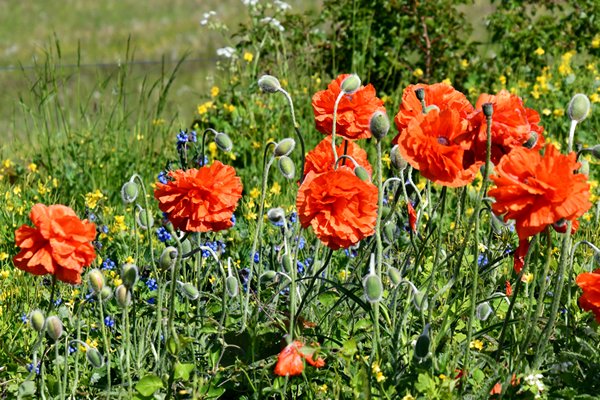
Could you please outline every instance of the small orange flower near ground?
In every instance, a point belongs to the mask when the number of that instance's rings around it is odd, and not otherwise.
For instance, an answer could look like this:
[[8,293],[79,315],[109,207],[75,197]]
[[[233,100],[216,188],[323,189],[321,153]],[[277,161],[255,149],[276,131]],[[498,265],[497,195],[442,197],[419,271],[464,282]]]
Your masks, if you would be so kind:
[[577,276],[576,281],[577,285],[582,289],[583,293],[579,299],[579,304],[582,309],[593,312],[598,323],[600,323],[600,269],[598,269],[590,273],[582,273]]
[[[328,171],[334,170],[334,159],[331,142],[331,136],[326,136],[315,148],[306,154],[304,172],[305,177],[311,170],[318,174]],[[368,160],[366,151],[364,150],[355,143],[351,141],[337,145],[336,150],[339,157],[344,153],[344,148],[346,145],[346,154],[350,156],[371,175],[372,173],[372,168]],[[345,165],[353,167],[353,163],[349,160],[345,160]],[[340,160],[338,165],[343,165],[344,160]]]
[[223,164],[219,161],[215,161],[212,165],[195,169],[170,171],[168,176],[172,179],[167,184],[157,183],[154,195],[158,201],[160,210],[166,213],[169,220],[175,228],[184,231],[204,232],[211,231],[218,231],[230,228],[233,224],[231,219],[242,193],[242,184],[233,167]]
[[60,281],[72,284],[79,284],[81,280],[81,274],[84,267],[91,265],[96,256],[95,250],[91,243],[96,235],[96,228],[95,224],[86,220],[80,220],[72,209],[63,205],[50,205],[36,204],[31,209],[30,218],[36,228],[23,225],[15,231],[15,243],[22,249],[13,259],[15,266],[24,271],[37,275],[53,274]]
[[410,228],[412,232],[416,232],[417,225],[417,215],[414,208],[410,202],[407,203],[407,208],[409,223]]
[[274,374],[281,376],[296,376],[301,374],[304,369],[304,365],[303,358],[311,365],[317,368],[325,367],[325,362],[322,358],[313,359],[314,351],[309,348],[305,347],[301,341],[294,341],[283,349],[280,353],[274,370]]
[[514,271],[518,274],[520,273],[523,267],[525,262],[525,258],[529,250],[530,244],[528,239],[524,239],[519,241],[519,245],[515,251],[513,258],[514,258]]
[[505,283],[505,293],[507,297],[511,297],[513,293],[512,286],[510,282],[510,281],[507,280]]

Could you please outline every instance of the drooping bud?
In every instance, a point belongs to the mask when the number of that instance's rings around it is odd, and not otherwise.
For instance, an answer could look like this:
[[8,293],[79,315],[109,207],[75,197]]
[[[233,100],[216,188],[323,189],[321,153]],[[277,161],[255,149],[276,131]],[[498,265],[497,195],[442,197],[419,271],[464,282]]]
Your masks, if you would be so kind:
[[131,294],[128,288],[124,285],[119,285],[115,290],[115,298],[117,302],[117,303],[120,307],[124,308],[128,307],[131,303]]
[[476,315],[478,319],[482,321],[486,321],[492,313],[492,309],[488,302],[484,302],[484,303],[479,304],[476,309]]
[[292,272],[292,261],[290,256],[286,253],[283,256],[283,265],[284,269],[286,272],[291,274]]
[[493,104],[491,103],[485,103],[482,105],[482,109],[485,116],[489,118],[490,117],[492,117],[493,113]]
[[103,288],[105,284],[105,280],[103,275],[101,271],[98,269],[92,269],[88,274],[88,282],[94,293],[99,293]]
[[407,162],[401,155],[398,145],[394,145],[391,150],[390,153],[390,159],[393,166],[400,171],[403,171],[407,166]]
[[261,90],[267,93],[274,93],[280,90],[281,89],[281,85],[279,81],[276,77],[269,75],[264,75],[259,78],[258,82],[258,86],[259,86]]
[[98,368],[102,368],[104,364],[104,360],[102,355],[99,350],[93,347],[87,347],[86,352],[86,358],[92,367],[98,369]]
[[591,107],[590,101],[588,97],[584,94],[579,93],[573,96],[568,106],[567,114],[572,121],[580,122],[584,120],[588,115],[590,111]]
[[372,303],[376,303],[382,300],[383,292],[383,285],[381,280],[375,272],[375,259],[374,254],[371,254],[369,272],[365,277],[362,282],[365,296],[368,302]]
[[99,299],[104,302],[105,302],[111,299],[112,297],[112,289],[108,286],[104,286],[100,292],[98,294]]
[[357,177],[363,181],[368,182],[372,181],[370,179],[370,177],[368,171],[363,167],[359,165],[360,166],[355,167],[354,172],[354,173]]
[[531,130],[529,139],[523,144],[523,146],[529,149],[532,149],[537,143],[538,139],[538,135],[536,132],[532,131]]
[[225,283],[226,291],[230,297],[236,297],[238,293],[238,281],[235,276],[230,275],[226,277]]
[[62,322],[58,316],[52,316],[46,318],[46,330],[49,337],[56,341],[62,336],[63,330],[63,326]]
[[282,224],[285,217],[285,213],[283,209],[279,207],[275,208],[273,208],[269,209],[267,213],[267,217],[270,222],[274,224]]
[[187,298],[192,301],[198,299],[199,295],[199,291],[197,289],[193,284],[189,283],[185,283],[180,286],[181,293]]
[[341,91],[346,94],[351,94],[355,92],[360,89],[361,83],[361,81],[357,74],[351,74],[342,81],[341,86]]
[[129,203],[133,203],[136,199],[138,195],[139,191],[138,185],[137,185],[133,179],[124,184],[121,189],[121,197],[123,202],[127,204]]
[[121,277],[124,285],[128,288],[132,288],[138,280],[139,274],[138,268],[135,264],[127,263],[122,266],[122,270]]
[[286,179],[294,179],[295,175],[295,166],[292,160],[287,156],[281,156],[278,160],[278,166],[280,171]]
[[417,361],[421,361],[425,359],[428,355],[431,342],[429,332],[429,324],[426,324],[423,333],[417,338],[414,349],[414,355]]
[[32,327],[36,332],[40,332],[44,329],[45,325],[45,319],[44,315],[41,310],[37,309],[36,309],[30,313],[30,323]]
[[287,156],[294,150],[295,146],[295,140],[291,138],[286,138],[282,140],[275,146],[274,152],[274,156],[276,157]]
[[229,152],[232,150],[233,144],[230,138],[227,134],[220,132],[219,132],[215,134],[215,136],[214,141],[219,149],[224,152]]
[[393,267],[388,267],[388,269],[387,273],[390,280],[394,286],[397,286],[402,281],[402,277],[401,273],[397,268]]
[[162,269],[166,269],[173,266],[176,260],[178,253],[177,249],[176,248],[172,246],[168,246],[163,251],[159,259],[159,265]]
[[154,219],[151,212],[147,211],[140,207],[138,207],[138,211],[136,214],[136,221],[138,225],[141,229],[146,230],[152,227],[154,223]]
[[261,280],[264,279],[269,280],[273,280],[277,275],[276,271],[270,270],[268,270],[261,275]]
[[192,250],[192,245],[190,240],[188,239],[190,238],[186,238],[182,243],[181,241],[181,249],[183,254],[181,255],[183,256],[190,253]]
[[369,126],[372,135],[380,142],[387,134],[390,128],[390,121],[386,113],[382,111],[376,111],[371,117]]

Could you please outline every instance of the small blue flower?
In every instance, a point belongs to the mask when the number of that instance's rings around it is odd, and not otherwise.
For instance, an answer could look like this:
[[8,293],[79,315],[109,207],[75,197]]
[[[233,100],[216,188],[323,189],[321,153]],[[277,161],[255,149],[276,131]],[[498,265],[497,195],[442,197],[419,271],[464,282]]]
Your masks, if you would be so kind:
[[92,244],[95,248],[97,250],[101,250],[103,246],[103,244],[99,241],[93,241]]
[[108,327],[112,329],[114,327],[115,323],[114,318],[113,320],[110,316],[106,316],[104,319],[104,324]]
[[298,273],[303,274],[305,270],[305,264],[300,261],[297,261],[297,267]]
[[146,285],[150,291],[154,291],[158,289],[158,285],[156,280],[152,278],[150,278],[146,280]]
[[54,302],[55,307],[56,306],[60,306],[58,305],[62,304],[63,300],[61,298],[57,298]]
[[253,259],[254,263],[258,263],[260,260],[259,252],[258,251],[254,253]]
[[163,242],[163,243],[172,239],[172,237],[168,230],[164,227],[159,227],[156,232],[158,237],[159,241]]
[[197,161],[199,166],[203,166],[207,164],[208,164],[208,156],[205,155],[203,159],[203,160],[198,159]]
[[184,131],[180,131],[177,136],[177,149],[180,150],[183,148],[188,141],[188,134]]
[[158,174],[157,178],[159,182],[163,184],[167,184],[168,182],[167,176],[168,176],[166,171],[162,171]]
[[103,225],[99,227],[99,230],[101,233],[108,234],[109,230],[109,229],[107,225]]
[[482,253],[481,252],[478,256],[478,266],[480,267],[484,267],[488,265],[488,258],[486,254]]
[[22,324],[23,323],[27,323],[29,321],[27,315],[28,314],[23,313],[21,317]]
[[353,248],[349,248],[351,249],[345,249],[345,253],[348,257],[353,258],[357,257],[358,253],[357,249]]
[[291,223],[295,223],[297,220],[297,212],[292,212],[289,216],[289,220]]
[[93,222],[97,220],[97,216],[93,213],[90,212],[88,215],[88,219]]
[[298,249],[302,250],[303,249],[304,249],[306,242],[304,238],[302,237],[297,237],[296,240],[298,243]]
[[154,297],[150,298],[147,301],[148,304],[154,305],[156,302],[156,298]]
[[[34,367],[33,363],[29,363],[27,366],[27,368],[28,372],[32,372],[34,368]],[[39,375],[40,371],[40,365],[38,362],[38,364],[35,368],[35,374],[38,375]]]
[[68,350],[69,354],[71,354],[75,352],[77,350],[74,347],[70,346],[69,345]]
[[234,226],[236,223],[236,218],[235,214],[232,214],[232,216],[230,220]]
[[107,258],[103,261],[101,269],[104,270],[112,270],[114,269],[116,265],[114,261],[113,261],[109,258]]
[[191,131],[188,140],[190,142],[197,142],[197,135],[196,131]]

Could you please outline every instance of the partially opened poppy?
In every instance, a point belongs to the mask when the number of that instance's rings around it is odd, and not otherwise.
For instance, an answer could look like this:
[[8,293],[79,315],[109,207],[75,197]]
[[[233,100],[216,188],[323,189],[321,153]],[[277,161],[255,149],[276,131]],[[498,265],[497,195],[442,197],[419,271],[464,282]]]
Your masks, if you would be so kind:
[[471,143],[465,134],[467,125],[467,121],[461,117],[460,112],[454,109],[448,108],[441,111],[434,109],[425,114],[417,114],[401,132],[398,139],[398,148],[403,158],[426,178],[435,183],[450,187],[458,187],[467,185],[474,179],[483,162],[475,162],[474,155],[471,151]]
[[416,232],[417,216],[416,212],[413,206],[410,202],[407,202],[407,208],[409,224],[410,228],[412,232]]
[[525,263],[525,258],[529,250],[530,244],[529,239],[523,239],[519,241],[517,249],[516,249],[513,257],[514,261],[514,271],[518,274],[520,273]]
[[600,269],[590,273],[582,273],[577,276],[576,281],[577,285],[582,289],[583,293],[579,299],[579,304],[582,309],[593,312],[598,323],[600,323]]
[[166,184],[157,183],[154,195],[158,201],[160,210],[166,213],[169,220],[175,228],[185,231],[205,232],[210,231],[219,231],[233,226],[232,217],[242,193],[242,184],[233,167],[223,164],[219,161],[215,161],[212,165],[195,169],[170,171],[168,175],[170,179]]
[[[376,95],[375,88],[370,84],[359,88],[356,92],[343,96],[338,105],[336,120],[336,134],[350,140],[363,139],[371,137],[371,133],[369,128],[371,116],[377,111],[386,112],[382,101]],[[317,129],[322,133],[326,135],[331,135],[333,126],[333,113],[336,100],[341,91],[341,85],[345,78],[349,77],[349,74],[341,74],[329,84],[327,90],[320,91],[315,94],[312,99],[313,110]]]
[[50,205],[36,204],[31,208],[30,217],[35,227],[23,225],[15,231],[15,243],[22,249],[13,259],[15,266],[20,269],[35,275],[53,274],[57,280],[78,285],[81,281],[81,274],[84,267],[91,265],[96,256],[92,242],[96,235],[96,228],[95,224],[86,220],[80,220],[72,209],[63,205]]
[[311,225],[315,233],[322,243],[334,250],[342,248],[347,248],[357,243],[361,240],[373,234],[377,215],[377,201],[378,191],[376,186],[359,178],[347,167],[339,167],[338,169],[320,174],[309,172],[299,189],[296,204],[301,225],[305,228]]
[[576,154],[563,155],[552,145],[547,145],[544,156],[535,150],[519,147],[514,149],[502,158],[495,169],[495,174],[489,178],[497,185],[488,192],[489,196],[496,198],[491,209],[498,215],[504,215],[504,220],[514,219],[519,239],[523,240],[542,232],[547,226],[562,220],[574,221],[592,206],[589,200],[590,186],[584,174],[574,172],[579,168],[580,164],[576,160]]
[[[331,136],[326,136],[315,148],[306,154],[304,172],[305,176],[312,171],[318,174],[334,169],[334,159],[331,142]],[[338,157],[344,154],[344,149],[346,149],[346,154],[354,159],[357,163],[368,171],[370,176],[372,173],[372,168],[367,158],[367,153],[355,143],[351,141],[337,145],[336,149]],[[349,166],[353,165],[351,161],[347,160],[344,163]],[[339,164],[343,165],[344,161],[340,159]]]
[[274,372],[276,375],[283,376],[293,376],[300,375],[304,369],[304,365],[303,358],[311,365],[317,368],[325,367],[325,361],[320,358],[314,359],[314,349],[307,347],[300,341],[294,341],[283,349],[278,356],[278,360],[275,367]]

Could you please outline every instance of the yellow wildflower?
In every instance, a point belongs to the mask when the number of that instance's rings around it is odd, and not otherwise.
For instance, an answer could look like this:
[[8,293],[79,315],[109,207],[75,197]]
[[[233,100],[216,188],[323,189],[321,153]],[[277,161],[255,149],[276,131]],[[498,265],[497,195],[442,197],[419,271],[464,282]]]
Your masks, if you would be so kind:
[[[97,189],[95,192],[91,192],[86,194],[85,197],[85,205],[90,209],[94,209],[97,207],[98,201],[99,201],[105,198],[105,197],[101,191]],[[46,192],[42,193],[40,190],[40,194],[44,194]]]
[[197,111],[199,115],[203,115],[207,113],[212,107],[213,109],[213,102],[211,101],[209,101],[202,104],[198,105]]
[[500,75],[502,76],[498,76],[500,77],[498,78],[502,86],[505,86],[507,81],[507,79],[505,75]]
[[402,399],[403,400],[416,400],[411,394],[407,393]]
[[115,278],[113,281],[113,285],[116,287],[120,286],[123,283],[121,279],[119,278]]
[[152,124],[152,125],[156,126],[163,125],[166,121],[163,119],[153,119]]
[[213,86],[210,91],[210,94],[212,98],[213,98],[217,97],[220,91],[219,87],[217,86]]
[[420,68],[416,68],[413,72],[413,76],[417,77],[418,78],[423,76],[424,74],[423,70]]
[[275,195],[279,195],[281,192],[281,187],[278,182],[274,182],[272,187],[269,192]]
[[349,274],[347,270],[341,270],[338,274],[338,279],[339,277],[340,281],[345,281],[347,278]]
[[126,263],[130,263],[131,264],[135,263],[135,261],[133,257],[132,256],[128,256],[125,260]]
[[245,52],[243,56],[243,59],[247,62],[249,63],[253,61],[253,54],[249,52]]
[[476,349],[479,351],[483,350],[484,345],[483,342],[477,339],[476,339],[472,341],[471,342],[469,347],[472,349]]
[[322,393],[326,393],[328,388],[327,384],[324,384],[317,387],[317,389],[318,391]]
[[449,78],[444,78],[446,79],[442,80],[442,83],[449,85],[452,85],[452,83],[450,79]]
[[32,162],[32,163],[29,164],[27,168],[30,172],[34,173],[37,172],[38,168],[36,164]]
[[255,220],[257,219],[257,215],[256,213],[252,211],[248,211],[245,215],[245,218],[248,220]]
[[261,143],[257,141],[253,141],[252,144],[252,148],[255,149],[260,149],[262,147]]
[[12,191],[14,195],[20,197],[20,195],[22,191],[20,187],[21,186],[16,186],[14,187],[13,187]]
[[524,273],[521,279],[522,282],[527,283],[531,283],[533,280],[534,279],[534,275],[531,273]]
[[598,93],[594,93],[590,95],[589,98],[592,103],[596,103],[600,102],[600,95]]
[[541,56],[545,54],[545,50],[540,47],[539,47],[534,51],[534,55],[535,54],[539,56]]
[[256,187],[254,187],[250,192],[250,197],[254,199],[258,198],[260,195],[260,190]]
[[385,153],[382,157],[382,162],[386,164],[387,168],[390,168],[391,162],[391,160],[388,154],[389,153]]
[[469,61],[466,59],[462,59],[460,62],[460,64],[461,68],[465,69],[466,68],[469,66]]
[[4,270],[0,272],[0,276],[2,279],[6,279],[8,278],[10,274],[8,270]]
[[3,165],[4,169],[8,169],[12,167],[15,164],[9,159],[7,159],[3,161]]
[[210,142],[208,146],[208,149],[210,153],[211,158],[215,158],[217,154],[217,148],[218,150],[217,144],[213,141],[214,142]]
[[550,109],[546,108],[545,107],[542,111],[542,114],[546,116],[548,116],[552,114],[552,111]]
[[114,222],[112,230],[114,232],[126,231],[127,227],[125,223],[125,216],[118,215],[114,215]]
[[247,204],[247,208],[251,209],[255,207],[256,205],[254,201],[252,200],[250,200]]
[[223,106],[224,110],[229,112],[231,113],[235,111],[235,107],[234,105],[225,103]]
[[600,35],[596,35],[592,40],[591,43],[591,47],[594,48],[599,48],[600,46]]
[[554,117],[563,117],[564,115],[564,109],[555,109],[553,112]]

